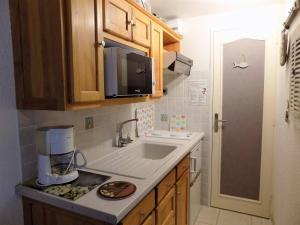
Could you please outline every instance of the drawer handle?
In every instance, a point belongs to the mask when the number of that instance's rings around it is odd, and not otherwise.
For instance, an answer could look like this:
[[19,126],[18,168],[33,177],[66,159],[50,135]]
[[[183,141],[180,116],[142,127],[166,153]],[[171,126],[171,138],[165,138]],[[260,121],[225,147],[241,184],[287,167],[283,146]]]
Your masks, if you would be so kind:
[[146,214],[142,212],[139,213],[141,219],[143,220],[146,216]]

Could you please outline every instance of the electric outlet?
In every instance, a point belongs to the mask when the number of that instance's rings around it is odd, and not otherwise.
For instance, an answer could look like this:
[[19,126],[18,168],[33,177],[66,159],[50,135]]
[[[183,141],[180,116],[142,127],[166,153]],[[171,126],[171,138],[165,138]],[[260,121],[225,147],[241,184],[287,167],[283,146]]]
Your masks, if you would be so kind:
[[92,117],[86,117],[85,120],[85,128],[86,130],[91,129],[95,128],[94,127],[94,118]]
[[168,120],[168,115],[166,114],[161,114],[161,122],[167,122]]

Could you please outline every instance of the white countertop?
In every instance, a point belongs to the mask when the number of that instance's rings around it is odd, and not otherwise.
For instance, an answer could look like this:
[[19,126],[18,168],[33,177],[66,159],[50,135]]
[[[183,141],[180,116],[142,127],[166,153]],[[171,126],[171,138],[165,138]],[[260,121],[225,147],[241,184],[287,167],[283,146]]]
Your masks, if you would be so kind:
[[96,188],[77,200],[73,201],[51,195],[35,189],[21,185],[16,185],[16,192],[21,195],[29,198],[55,206],[105,222],[112,224],[118,224],[141,200],[156,187],[162,179],[191,151],[204,136],[204,133],[194,133],[192,140],[185,140],[167,139],[147,137],[139,138],[141,140],[157,143],[173,144],[180,145],[174,156],[170,159],[153,174],[145,179],[139,179],[123,176],[92,170],[84,169],[97,174],[107,175],[112,177],[108,182],[120,180],[130,182],[136,185],[137,189],[133,195],[123,200],[111,201],[102,199],[97,196],[97,188]]

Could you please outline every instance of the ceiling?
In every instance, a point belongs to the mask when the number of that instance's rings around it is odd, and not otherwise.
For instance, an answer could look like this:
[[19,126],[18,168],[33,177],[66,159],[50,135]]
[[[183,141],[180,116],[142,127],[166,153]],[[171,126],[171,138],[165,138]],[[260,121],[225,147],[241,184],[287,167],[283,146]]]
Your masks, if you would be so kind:
[[250,7],[256,7],[259,5],[264,5],[283,2],[283,0],[150,0],[152,7],[152,12],[157,14],[159,16],[167,19],[178,18],[182,18],[198,16],[208,14],[217,13],[236,10],[241,9],[246,9]]

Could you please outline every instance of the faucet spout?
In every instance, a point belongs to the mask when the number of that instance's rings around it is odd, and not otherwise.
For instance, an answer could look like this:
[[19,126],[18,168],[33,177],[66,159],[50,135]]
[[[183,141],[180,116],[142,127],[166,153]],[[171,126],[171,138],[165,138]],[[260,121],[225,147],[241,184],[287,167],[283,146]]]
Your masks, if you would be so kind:
[[129,138],[123,138],[123,128],[125,124],[132,122],[136,122],[136,137],[138,137],[138,130],[137,125],[138,119],[130,119],[125,121],[120,124],[119,133],[118,142],[117,147],[123,147],[127,144],[132,142],[133,141]]

